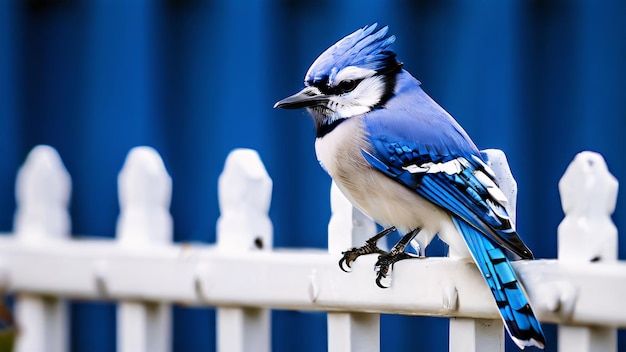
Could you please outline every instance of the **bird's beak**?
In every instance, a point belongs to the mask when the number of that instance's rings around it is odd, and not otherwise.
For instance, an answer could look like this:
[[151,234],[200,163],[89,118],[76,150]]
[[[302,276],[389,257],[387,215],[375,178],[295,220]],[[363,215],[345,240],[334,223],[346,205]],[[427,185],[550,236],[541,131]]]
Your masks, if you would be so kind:
[[322,94],[317,88],[313,87],[306,87],[297,93],[281,100],[275,103],[274,108],[295,109],[310,107],[318,105],[326,105],[328,101],[328,95]]

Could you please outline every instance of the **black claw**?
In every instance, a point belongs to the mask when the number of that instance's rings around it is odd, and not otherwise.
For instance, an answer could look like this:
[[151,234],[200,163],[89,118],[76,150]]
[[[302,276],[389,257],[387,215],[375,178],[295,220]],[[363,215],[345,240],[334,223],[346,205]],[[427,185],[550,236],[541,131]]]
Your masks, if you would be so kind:
[[387,272],[388,274],[389,269],[386,265],[385,267],[382,267],[378,268],[378,272],[377,276],[376,281],[377,286],[384,289],[389,288],[388,286],[384,286],[381,282],[382,279],[387,277]]
[[385,277],[386,276],[382,276],[381,275],[377,276],[376,282],[377,286],[383,289],[386,289],[390,287],[385,286],[381,283],[381,279]]
[[370,254],[374,253],[385,254],[387,253],[376,246],[375,242],[368,242],[364,246],[357,248],[356,247],[346,251],[342,252],[343,255],[338,264],[343,272],[350,272],[344,268],[344,265],[351,269],[351,263],[355,261],[359,257],[362,255]]
[[379,256],[375,266],[377,273],[376,283],[378,287],[385,288],[389,288],[381,283],[382,279],[387,277],[387,276],[393,267],[393,265],[399,261],[406,259],[413,258],[411,255],[404,252],[399,252],[394,251],[382,254]]
[[342,253],[343,257],[339,260],[338,264],[341,270],[345,272],[350,272],[344,268],[344,263],[346,267],[351,269],[351,263],[355,261],[359,256],[368,254],[377,253],[383,255],[389,253],[377,247],[377,241],[383,237],[396,230],[394,226],[393,226],[380,232],[373,237],[367,240],[365,245],[361,247],[356,248],[356,247],[350,249]]
[[357,253],[358,249],[356,248],[352,248],[352,249],[342,252],[342,257],[339,262],[339,266],[343,272],[348,272],[350,271],[345,269],[343,264],[344,264],[349,268],[351,269],[351,263],[359,256],[355,253]]
[[384,289],[389,287],[383,285],[381,282],[382,279],[386,278],[390,270],[390,265],[392,265],[390,259],[393,258],[391,254],[385,255],[380,255],[375,265],[375,270],[377,273],[376,282],[377,286]]
[[345,256],[340,259],[338,264],[339,264],[340,269],[345,272],[350,272],[344,268],[343,264],[345,263],[348,268],[352,268],[351,267],[348,261],[347,261]]

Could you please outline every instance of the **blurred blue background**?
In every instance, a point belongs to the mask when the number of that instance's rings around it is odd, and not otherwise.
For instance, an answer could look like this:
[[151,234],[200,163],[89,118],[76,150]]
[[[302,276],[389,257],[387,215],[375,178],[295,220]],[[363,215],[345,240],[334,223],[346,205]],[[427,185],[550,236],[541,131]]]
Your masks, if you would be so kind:
[[[57,148],[73,180],[72,205],[73,233],[112,237],[118,210],[115,178],[130,147],[149,144],[160,152],[173,179],[172,208],[176,241],[214,243],[218,212],[217,179],[228,151],[239,146],[258,150],[275,184],[271,213],[275,228],[276,247],[326,247],[330,178],[319,168],[313,150],[314,126],[302,111],[273,111],[273,102],[299,90],[307,68],[320,52],[348,33],[372,22],[386,23],[398,38],[394,48],[407,69],[423,82],[423,88],[461,122],[480,148],[500,148],[506,152],[519,185],[518,229],[538,258],[556,257],[556,228],[563,217],[556,184],[577,151],[592,150],[603,154],[613,175],[626,181],[626,164],[622,155],[626,147],[626,27],[624,1],[391,1],[355,0],[333,1],[261,0],[0,0],[0,231],[10,231],[15,203],[13,195],[16,171],[33,145],[45,143]],[[408,350],[447,351],[447,319],[382,316],[383,351]],[[115,309],[111,303],[72,303],[72,351],[115,351]],[[326,349],[326,319],[323,313],[274,311],[272,344],[275,351],[322,351]],[[214,310],[175,307],[174,351],[213,351],[215,347]],[[626,225],[626,208],[621,197],[613,217],[619,229]],[[556,351],[555,326],[547,326],[549,351]],[[626,258],[626,241],[620,242],[620,258]]]

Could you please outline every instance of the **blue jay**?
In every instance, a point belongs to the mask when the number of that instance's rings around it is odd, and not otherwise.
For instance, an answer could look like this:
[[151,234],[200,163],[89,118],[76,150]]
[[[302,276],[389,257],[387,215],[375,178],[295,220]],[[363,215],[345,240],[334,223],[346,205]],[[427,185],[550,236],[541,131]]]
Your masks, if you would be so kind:
[[[420,87],[420,82],[405,70],[390,47],[396,37],[387,35],[387,27],[376,30],[377,24],[359,29],[342,39],[321,54],[312,64],[305,76],[305,88],[295,94],[277,102],[274,107],[289,109],[306,108],[313,118],[316,129],[315,149],[320,164],[330,175],[347,198],[360,210],[386,229],[367,241],[363,247],[347,250],[339,262],[340,267],[348,266],[362,254],[379,253],[376,283],[382,287],[381,280],[387,276],[394,262],[411,257],[405,250],[408,244],[417,242],[421,255],[436,234],[449,245],[449,257],[473,258],[492,292],[509,335],[519,347],[534,346],[544,349],[545,339],[541,327],[510,264],[509,259],[534,259],[533,255],[515,231],[505,208],[507,199],[497,185],[495,176],[478,149],[461,126]],[[377,247],[377,241],[396,229],[404,236],[388,253]]]

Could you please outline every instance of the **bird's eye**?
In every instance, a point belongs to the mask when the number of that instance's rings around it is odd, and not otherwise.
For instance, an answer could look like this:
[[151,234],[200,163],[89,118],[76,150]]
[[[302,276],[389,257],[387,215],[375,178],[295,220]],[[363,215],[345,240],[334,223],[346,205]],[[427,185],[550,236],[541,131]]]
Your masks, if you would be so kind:
[[338,90],[340,94],[344,94],[353,91],[356,87],[360,81],[354,80],[347,80],[340,82],[337,87]]

